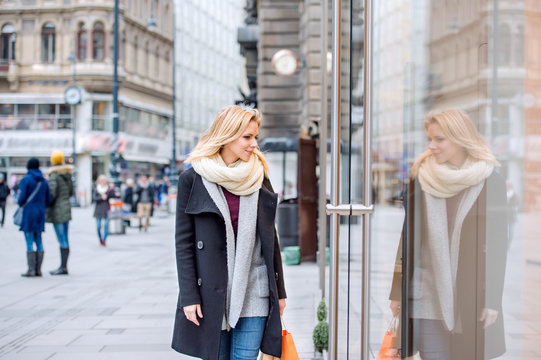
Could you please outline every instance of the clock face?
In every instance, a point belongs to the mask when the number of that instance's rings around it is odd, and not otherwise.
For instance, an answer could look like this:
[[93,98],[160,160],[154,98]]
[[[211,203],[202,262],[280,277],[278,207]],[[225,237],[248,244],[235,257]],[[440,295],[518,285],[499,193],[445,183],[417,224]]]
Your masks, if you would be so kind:
[[290,76],[294,74],[298,68],[298,60],[296,55],[290,50],[282,49],[275,53],[272,58],[272,65],[274,70],[278,75],[285,76]]
[[65,90],[65,102],[69,105],[75,105],[80,103],[81,101],[81,92],[79,88],[75,87],[70,87]]

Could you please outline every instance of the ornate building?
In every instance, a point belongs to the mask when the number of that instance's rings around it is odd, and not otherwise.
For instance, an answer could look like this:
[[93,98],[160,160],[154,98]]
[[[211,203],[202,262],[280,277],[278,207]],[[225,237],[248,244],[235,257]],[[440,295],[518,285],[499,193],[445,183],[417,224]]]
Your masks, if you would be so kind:
[[[83,203],[88,200],[93,180],[101,173],[107,174],[112,135],[112,113],[114,1],[47,0],[8,0],[0,3],[1,56],[0,65],[0,171],[8,173],[10,179],[25,172],[26,160],[30,157],[39,157],[43,166],[48,166],[49,153],[55,149],[63,150],[67,157],[76,155],[78,194]],[[141,173],[158,173],[171,160],[172,66],[173,3],[169,0],[120,0],[118,62],[119,100],[119,150],[122,156],[122,175],[131,176]],[[76,106],[67,105],[64,93],[67,87],[76,86],[80,88],[81,100]]]

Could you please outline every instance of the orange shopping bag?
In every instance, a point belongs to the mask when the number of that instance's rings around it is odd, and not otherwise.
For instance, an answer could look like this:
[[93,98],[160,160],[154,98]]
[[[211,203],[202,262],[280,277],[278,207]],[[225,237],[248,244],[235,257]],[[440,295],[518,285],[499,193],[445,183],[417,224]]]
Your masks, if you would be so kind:
[[292,335],[286,329],[282,329],[282,355],[281,360],[299,360],[299,358],[293,339]]
[[398,316],[395,316],[391,321],[387,330],[384,336],[383,341],[378,354],[377,360],[395,360],[401,358],[396,344],[398,344],[397,333],[398,320]]
[[274,357],[267,354],[261,353],[259,360],[300,360],[293,340],[292,334],[287,331],[284,324],[282,318],[282,324],[284,328],[282,331],[282,354],[281,358]]

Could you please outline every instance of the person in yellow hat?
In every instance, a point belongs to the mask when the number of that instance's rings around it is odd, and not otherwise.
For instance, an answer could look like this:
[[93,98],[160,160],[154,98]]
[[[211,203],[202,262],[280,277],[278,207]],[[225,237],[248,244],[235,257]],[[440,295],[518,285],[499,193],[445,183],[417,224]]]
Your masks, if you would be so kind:
[[70,198],[74,193],[72,178],[73,166],[68,164],[64,164],[64,154],[61,150],[56,150],[51,153],[50,160],[52,165],[49,170],[49,185],[52,201],[52,205],[48,208],[46,214],[46,222],[52,223],[60,246],[61,263],[59,268],[50,272],[51,275],[68,275],[67,263],[69,254],[68,227],[71,216],[71,207]]

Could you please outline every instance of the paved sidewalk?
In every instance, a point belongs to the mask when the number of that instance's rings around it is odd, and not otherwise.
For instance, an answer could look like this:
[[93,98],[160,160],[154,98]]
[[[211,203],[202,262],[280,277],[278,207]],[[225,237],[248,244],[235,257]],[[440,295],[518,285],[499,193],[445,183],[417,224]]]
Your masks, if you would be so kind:
[[[0,229],[0,330],[0,359],[21,360],[88,360],[189,359],[171,350],[170,345],[177,295],[177,287],[173,236],[174,216],[157,211],[152,219],[148,232],[139,232],[137,228],[128,228],[126,235],[110,235],[106,248],[99,246],[91,207],[74,209],[74,219],[70,224],[70,243],[69,276],[50,276],[47,272],[59,266],[59,250],[52,226],[47,223],[44,238],[45,255],[42,278],[23,278],[19,275],[26,270],[25,245],[23,236],[10,221],[15,206],[10,205],[5,227]],[[316,308],[319,301],[318,272],[316,264],[310,263],[297,266],[285,266],[286,287],[289,297],[284,321],[293,334],[301,359],[314,359],[314,353],[311,335],[316,322]]]

